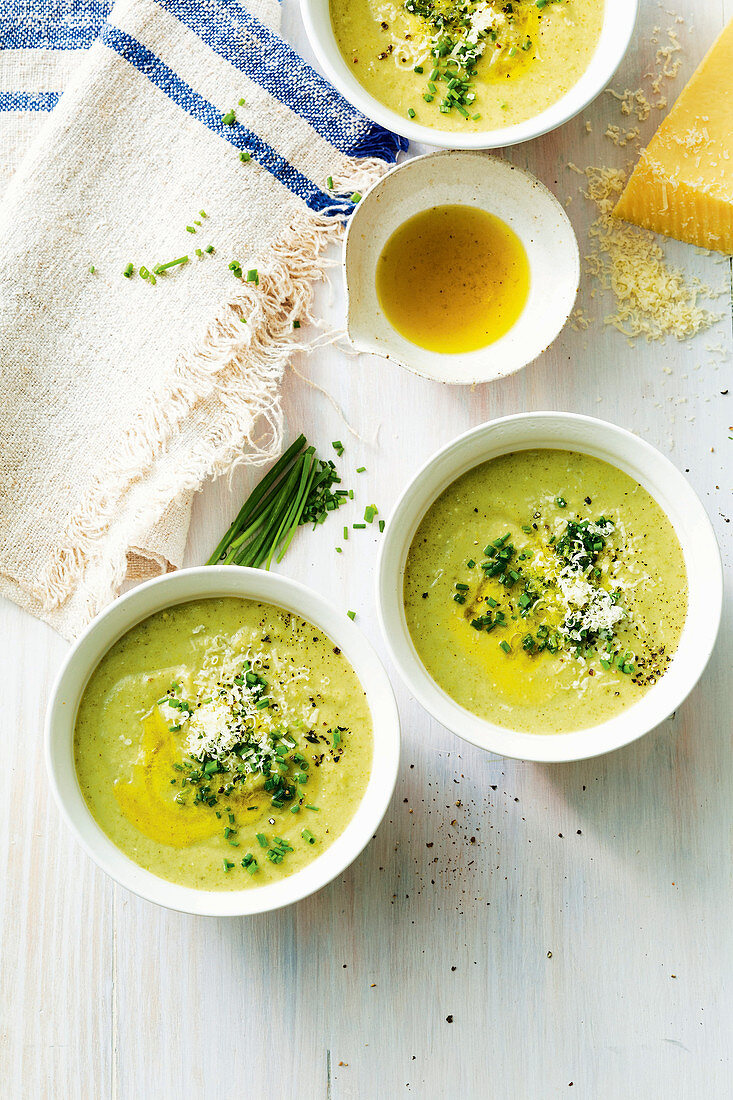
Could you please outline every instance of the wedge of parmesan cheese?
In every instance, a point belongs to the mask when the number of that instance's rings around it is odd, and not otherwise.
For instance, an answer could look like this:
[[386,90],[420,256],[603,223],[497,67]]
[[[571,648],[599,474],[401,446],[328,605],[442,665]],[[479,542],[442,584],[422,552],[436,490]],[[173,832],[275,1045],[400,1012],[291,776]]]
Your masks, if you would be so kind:
[[722,32],[644,151],[613,212],[614,216],[651,230],[702,247],[727,253],[733,252],[733,20]]

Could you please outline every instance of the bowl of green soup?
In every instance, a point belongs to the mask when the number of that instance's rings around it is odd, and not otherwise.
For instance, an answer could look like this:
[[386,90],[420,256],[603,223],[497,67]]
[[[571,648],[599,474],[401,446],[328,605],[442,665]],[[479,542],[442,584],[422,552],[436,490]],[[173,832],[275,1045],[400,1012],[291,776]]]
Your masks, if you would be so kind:
[[445,147],[469,149],[499,148],[529,140],[560,126],[583,109],[607,86],[628,48],[637,17],[638,0],[496,0],[333,0],[303,0],[301,7],[310,43],[326,76],[350,102],[370,118],[409,139]]
[[716,538],[703,506],[682,474],[652,446],[617,426],[585,416],[546,412],[505,417],[467,432],[433,456],[406,487],[387,526],[378,568],[378,604],[383,633],[397,669],[420,703],[446,727],[472,743],[500,755],[536,761],[567,761],[596,756],[629,743],[661,723],[682,703],[702,674],[716,640],[722,605],[722,571]]
[[46,749],[51,784],[62,814],[87,853],[116,881],[146,899],[185,912],[214,915],[245,915],[276,909],[310,895],[343,871],[370,841],[385,812],[395,786],[399,757],[399,720],[390,683],[376,654],[352,621],[311,590],[291,580],[264,571],[230,566],[186,569],[141,585],[106,609],[75,644],[57,678],[46,715]]

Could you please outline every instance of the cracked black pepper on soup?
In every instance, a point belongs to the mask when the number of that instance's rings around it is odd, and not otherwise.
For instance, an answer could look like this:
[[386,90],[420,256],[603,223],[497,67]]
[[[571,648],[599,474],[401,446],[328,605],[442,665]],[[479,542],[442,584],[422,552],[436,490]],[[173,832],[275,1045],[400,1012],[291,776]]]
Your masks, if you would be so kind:
[[407,624],[419,657],[437,684],[460,705],[495,724],[526,732],[561,733],[595,725],[630,707],[663,676],[678,645],[687,612],[687,578],[681,547],[669,519],[648,492],[628,475],[597,458],[569,451],[536,449],[504,454],[469,471],[448,487],[428,509],[411,544],[405,568],[404,599]]
[[207,889],[240,889],[276,881],[305,867],[334,841],[349,823],[367,788],[372,762],[372,726],[366,696],[356,674],[337,646],[311,623],[280,608],[252,600],[228,597],[197,600],[157,613],[131,629],[107,653],[95,670],[82,697],[75,728],[75,765],[83,796],[100,827],[127,856],[157,875],[186,886]]
[[605,0],[450,0],[330,0],[331,23],[341,52],[353,74],[372,96],[398,113],[421,124],[441,130],[482,131],[507,127],[535,117],[569,91],[585,73],[599,40],[604,18]]

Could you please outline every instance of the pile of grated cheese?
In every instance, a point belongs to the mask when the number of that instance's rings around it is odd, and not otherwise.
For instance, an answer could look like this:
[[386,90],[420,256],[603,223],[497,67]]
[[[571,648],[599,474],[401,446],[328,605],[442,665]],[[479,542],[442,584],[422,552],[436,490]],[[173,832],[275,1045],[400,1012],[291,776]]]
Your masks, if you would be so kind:
[[670,268],[655,235],[648,231],[613,218],[611,212],[626,183],[626,174],[623,169],[592,166],[581,169],[571,162],[567,167],[586,178],[586,188],[583,193],[596,207],[598,214],[588,230],[592,251],[584,257],[586,271],[603,288],[612,292],[616,301],[616,310],[604,317],[604,323],[616,329],[631,340],[642,337],[649,341],[663,340],[670,336],[680,340],[687,339],[719,322],[721,315],[702,306],[701,299],[714,297],[714,292],[696,279],[686,279],[682,271]]

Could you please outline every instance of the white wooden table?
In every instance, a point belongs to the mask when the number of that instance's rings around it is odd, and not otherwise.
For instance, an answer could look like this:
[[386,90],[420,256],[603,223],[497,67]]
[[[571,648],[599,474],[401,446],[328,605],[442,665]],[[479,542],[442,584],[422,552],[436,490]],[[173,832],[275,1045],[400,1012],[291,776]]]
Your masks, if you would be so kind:
[[[41,733],[48,688],[67,647],[59,637],[9,604],[0,604],[3,766],[0,770],[0,1091],[5,1097],[114,1098],[392,1099],[401,1096],[525,1100],[566,1095],[597,1100],[733,1096],[731,880],[731,598],[719,644],[703,680],[678,713],[639,743],[604,758],[578,764],[546,766],[503,760],[471,748],[430,720],[394,678],[404,729],[404,759],[393,804],[373,844],[342,877],[312,899],[273,915],[229,920],[194,918],[164,911],[117,888],[81,852],[61,822],[46,785]],[[730,265],[671,243],[667,255],[721,290],[724,321],[694,342],[630,345],[597,321],[584,333],[567,330],[539,362],[510,380],[473,390],[439,388],[379,360],[326,350],[296,366],[333,394],[361,438],[352,437],[328,400],[292,375],[285,385],[290,436],[302,429],[328,454],[331,439],[343,438],[345,483],[359,488],[359,509],[374,501],[386,515],[406,479],[432,451],[463,430],[495,415],[548,408],[592,413],[637,431],[685,470],[708,508],[730,563],[731,392]],[[513,161],[536,172],[568,206],[583,249],[590,211],[567,164],[622,164],[630,154],[602,137],[607,122],[620,122],[617,104],[606,94],[576,121],[551,136],[508,152]],[[372,587],[377,533],[355,531],[343,555],[334,554],[339,522],[297,539],[281,568],[358,612],[358,622],[382,652]],[[678,0],[683,64],[671,100],[733,10],[733,0]],[[224,484],[208,486],[196,502],[188,562],[202,562],[252,482],[242,474],[231,495]],[[651,0],[645,0],[637,37],[614,86],[635,88],[653,60],[652,28],[672,25],[670,14]],[[580,305],[597,320],[610,310],[610,300],[583,287]],[[285,9],[287,36],[309,55],[294,0]],[[324,314],[338,321],[341,296],[323,293]],[[656,111],[642,130],[647,137],[660,117]]]

